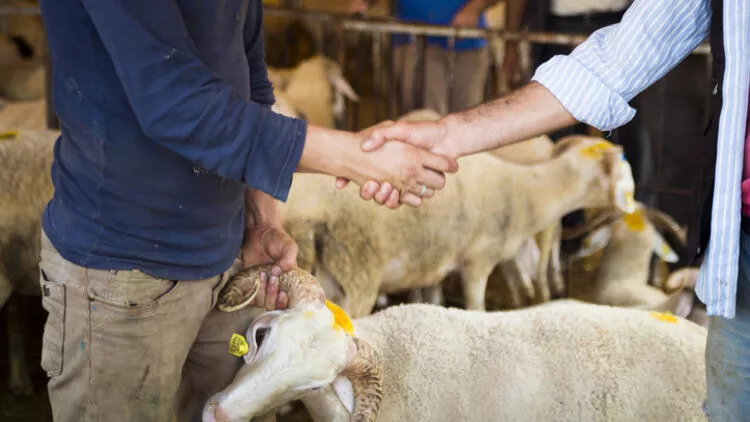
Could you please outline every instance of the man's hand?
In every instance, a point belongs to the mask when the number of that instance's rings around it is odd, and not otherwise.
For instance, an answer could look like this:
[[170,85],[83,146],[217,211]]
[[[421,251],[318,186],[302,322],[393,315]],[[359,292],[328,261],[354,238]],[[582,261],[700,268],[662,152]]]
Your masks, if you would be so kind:
[[[431,188],[426,188],[423,196],[418,195],[422,192],[405,192],[402,198],[398,190],[394,190],[392,185],[387,182],[381,184],[371,180],[360,186],[360,196],[366,200],[375,199],[378,204],[385,205],[392,209],[398,208],[403,203],[413,206],[419,206],[425,198],[429,198],[434,195],[435,190]],[[363,130],[357,133],[358,139],[369,139],[376,130],[388,127],[398,123],[388,120],[371,127]],[[348,185],[349,180],[344,178],[338,177],[336,180],[336,185],[340,190]],[[376,147],[363,150],[368,152],[376,149],[387,142],[384,141]],[[437,173],[444,179],[443,173]],[[443,182],[440,188],[444,186]]]
[[279,290],[278,278],[281,274],[290,270],[296,266],[298,247],[292,238],[286,233],[281,224],[277,200],[257,190],[249,189],[246,193],[246,225],[245,236],[241,251],[242,267],[246,268],[260,264],[273,263],[271,274],[261,273],[261,282],[257,293],[251,304],[256,306],[263,307],[267,310],[284,309],[288,306],[288,298],[285,292]]

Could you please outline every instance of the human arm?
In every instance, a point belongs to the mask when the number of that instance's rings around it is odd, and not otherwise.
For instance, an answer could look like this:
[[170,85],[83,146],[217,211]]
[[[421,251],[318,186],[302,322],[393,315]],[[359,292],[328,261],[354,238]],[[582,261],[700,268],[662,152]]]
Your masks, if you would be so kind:
[[413,188],[420,177],[429,185],[445,183],[440,174],[426,170],[421,163],[433,163],[437,171],[448,171],[456,165],[441,157],[425,156],[426,152],[415,148],[403,149],[391,142],[390,151],[378,157],[369,157],[359,150],[357,137],[349,133],[321,128],[273,112],[255,102],[243,100],[202,62],[185,26],[181,12],[175,0],[81,0],[107,51],[141,128],[149,138],[217,175],[242,182],[282,201],[286,199],[294,170],[309,171],[345,177],[360,184],[370,180],[388,180],[405,189]]
[[[503,62],[503,73],[508,85],[512,89],[517,88],[524,79],[523,72],[520,61],[517,41],[506,41]],[[510,32],[518,32],[521,28],[526,7],[526,0],[506,0],[506,7],[505,14],[506,16],[505,29]]]
[[454,157],[458,157],[489,150],[568,126],[576,121],[583,122],[603,131],[610,130],[628,122],[636,112],[627,104],[631,99],[674,67],[706,38],[710,19],[710,6],[706,0],[636,0],[627,11],[620,23],[597,30],[568,56],[556,56],[539,68],[533,78],[533,82],[506,96],[460,113],[448,115],[436,123],[399,123],[374,131],[370,143],[362,144],[365,150],[372,150],[386,140],[400,140]]

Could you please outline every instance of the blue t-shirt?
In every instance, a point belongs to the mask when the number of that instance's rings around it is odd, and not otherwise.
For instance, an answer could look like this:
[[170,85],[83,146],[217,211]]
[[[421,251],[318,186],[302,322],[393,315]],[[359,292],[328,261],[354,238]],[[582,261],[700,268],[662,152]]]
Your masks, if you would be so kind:
[[303,150],[306,122],[271,112],[274,97],[264,61],[261,0],[40,0],[40,6],[49,41],[53,68],[54,106],[61,123],[62,136],[55,145],[52,172],[55,193],[44,214],[43,227],[54,245],[65,259],[88,268],[111,270],[135,269],[165,279],[186,280],[212,277],[228,269],[240,250],[244,228],[244,191],[248,185],[284,201]]
[[[400,0],[396,2],[395,17],[400,20],[414,22],[438,25],[449,25],[456,14],[468,1],[464,0]],[[472,39],[457,39],[456,44],[456,50],[474,49],[483,48],[486,44],[486,40],[482,38],[474,38]],[[446,48],[448,47],[448,41],[446,37],[428,37],[427,42],[431,44],[438,44]],[[399,35],[393,37],[394,44],[401,44],[408,43],[410,39],[410,35]],[[487,24],[483,13],[479,22],[479,28],[485,28]]]

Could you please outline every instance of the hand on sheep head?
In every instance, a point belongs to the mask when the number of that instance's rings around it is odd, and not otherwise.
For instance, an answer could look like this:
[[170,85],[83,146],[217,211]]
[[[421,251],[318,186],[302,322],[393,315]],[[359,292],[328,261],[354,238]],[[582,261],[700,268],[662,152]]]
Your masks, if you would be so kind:
[[[392,156],[405,155],[411,155],[412,160],[417,160],[423,169],[420,175],[416,176],[416,183],[412,183],[410,187],[401,192],[393,187],[391,183],[374,180],[370,180],[362,184],[360,190],[360,196],[365,200],[375,199],[376,202],[392,209],[398,208],[402,203],[415,207],[420,206],[423,200],[432,197],[436,190],[444,188],[445,182],[445,176],[443,172],[456,172],[458,167],[455,159],[429,151],[427,148],[420,147],[414,150],[412,145],[403,151],[405,146],[398,143],[387,143],[388,139],[384,139],[379,145],[368,150],[362,149],[368,152],[384,147],[382,152],[386,153],[385,149],[389,150],[386,155]],[[399,126],[403,123],[387,120],[357,133],[357,138],[363,140],[372,139],[373,134],[380,129]],[[339,177],[336,181],[337,188],[342,189],[348,185],[349,180]],[[446,166],[446,159],[450,165]]]
[[[409,122],[403,121],[395,122],[387,121],[359,133],[366,139],[362,144],[362,150],[368,152],[376,151],[390,141],[400,141],[449,159],[455,162],[459,155],[451,144],[448,128],[442,121],[430,122]],[[394,208],[393,204],[399,204],[399,193],[389,184],[371,180],[361,186],[360,195],[365,200],[373,199],[378,203]],[[414,206],[420,205],[422,199],[431,197],[435,192],[431,189],[427,189],[424,196],[419,196],[418,192],[409,192],[401,198],[401,202]],[[339,189],[343,189],[348,183],[347,179],[338,178],[336,184]]]
[[242,269],[262,264],[274,264],[269,274],[261,273],[257,294],[250,304],[260,307],[265,307],[266,310],[285,309],[288,304],[288,298],[286,293],[280,290],[279,277],[284,273],[296,267],[298,247],[293,239],[284,229],[281,223],[280,214],[277,201],[271,197],[258,190],[250,189],[246,191],[246,225],[245,234],[241,251],[241,261]]

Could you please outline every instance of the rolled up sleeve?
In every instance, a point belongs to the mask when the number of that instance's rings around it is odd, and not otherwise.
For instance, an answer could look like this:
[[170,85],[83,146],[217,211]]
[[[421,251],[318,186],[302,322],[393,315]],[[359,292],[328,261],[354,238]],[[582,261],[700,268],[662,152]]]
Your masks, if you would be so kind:
[[666,74],[695,49],[708,35],[711,13],[710,2],[703,0],[635,0],[626,12],[621,22],[596,31],[569,55],[558,55],[538,67],[532,79],[546,87],[577,120],[603,131],[614,129],[629,122],[635,114],[635,110],[628,104],[630,100]]
[[240,181],[282,201],[286,200],[294,172],[301,157],[306,133],[306,122],[277,114],[257,101],[245,101],[200,60],[175,0],[81,0],[109,55],[142,130],[149,138],[219,176]]

